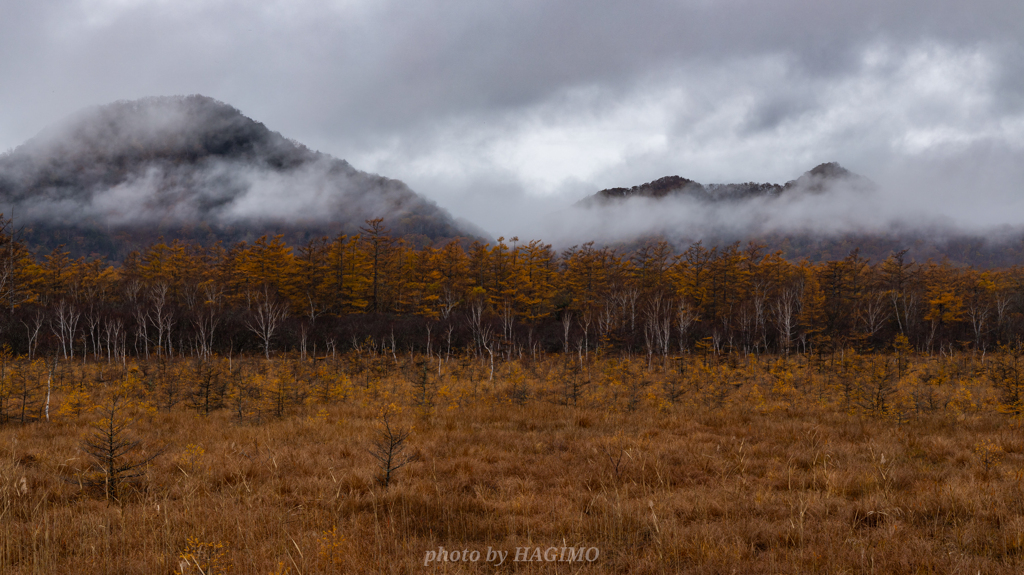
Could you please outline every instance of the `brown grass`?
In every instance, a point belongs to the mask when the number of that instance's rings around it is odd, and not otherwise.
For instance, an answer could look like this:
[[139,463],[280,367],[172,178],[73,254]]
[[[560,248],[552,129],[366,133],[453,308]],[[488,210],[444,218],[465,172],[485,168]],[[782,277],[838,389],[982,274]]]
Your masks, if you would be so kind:
[[[472,573],[476,572],[613,573],[1018,573],[1024,565],[1024,436],[1016,422],[998,411],[992,391],[973,380],[972,404],[930,410],[922,398],[901,417],[847,406],[842,386],[822,365],[791,360],[792,384],[781,384],[775,362],[749,359],[677,375],[642,365],[593,363],[590,383],[576,406],[566,405],[560,358],[503,368],[489,381],[487,365],[453,361],[423,394],[405,363],[337,380],[343,392],[326,401],[302,390],[314,386],[294,360],[275,359],[273,372],[290,390],[280,418],[268,407],[239,414],[225,407],[202,417],[183,402],[167,409],[153,409],[162,383],[139,376],[133,433],[150,449],[166,449],[117,502],[75,481],[88,465],[80,443],[93,416],[89,412],[0,428],[0,573],[201,573],[282,573]],[[398,406],[398,422],[414,428],[408,442],[416,461],[398,471],[387,489],[380,484],[376,460],[370,455],[382,405]],[[95,402],[122,379],[103,364],[66,367],[55,407],[70,396],[72,382],[88,381]],[[597,547],[601,553],[595,562],[512,562],[517,547]],[[428,550],[481,550],[480,561],[423,565]],[[265,385],[263,400],[281,406],[278,383],[262,375],[263,360],[251,359],[242,374]],[[935,358],[918,362],[917,380],[950,367]],[[661,389],[677,376],[685,391],[676,404],[664,399]],[[500,569],[483,561],[488,548],[511,551]],[[955,398],[958,382],[948,378],[929,391]],[[644,379],[639,403],[631,400],[630,385]],[[342,362],[319,371],[337,375]],[[519,400],[523,378],[530,394]]]

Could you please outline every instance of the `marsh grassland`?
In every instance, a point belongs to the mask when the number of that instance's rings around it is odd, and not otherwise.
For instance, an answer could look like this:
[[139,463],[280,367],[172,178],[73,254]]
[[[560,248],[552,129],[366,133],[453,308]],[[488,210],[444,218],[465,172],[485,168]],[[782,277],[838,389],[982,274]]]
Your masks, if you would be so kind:
[[[1024,565],[1024,449],[1015,354],[1007,353],[916,356],[837,354],[830,356],[688,356],[662,363],[647,357],[528,356],[496,365],[475,358],[353,353],[315,360],[281,357],[183,359],[115,364],[8,360],[4,361],[0,450],[0,573],[276,573],[1019,573]],[[598,548],[594,561],[513,561],[517,548]],[[482,552],[479,561],[424,561],[439,548]],[[485,560],[488,548],[511,553],[501,566]]]

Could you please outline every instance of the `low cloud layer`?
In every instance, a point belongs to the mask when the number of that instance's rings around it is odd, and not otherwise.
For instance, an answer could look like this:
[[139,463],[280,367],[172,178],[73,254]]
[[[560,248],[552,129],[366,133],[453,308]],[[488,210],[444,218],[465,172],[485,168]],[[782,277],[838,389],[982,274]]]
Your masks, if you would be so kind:
[[[859,214],[851,224],[868,229],[880,219],[918,223],[940,221],[972,230],[1024,224],[1019,204],[1024,127],[1024,4],[1005,0],[826,3],[756,1],[600,3],[560,0],[489,4],[476,2],[323,0],[273,1],[60,0],[46,3],[15,3],[0,9],[0,149],[14,147],[56,119],[88,105],[152,95],[202,93],[231,104],[291,138],[351,162],[357,168],[401,179],[455,214],[476,222],[494,235],[549,238],[578,228],[545,217],[604,187],[630,186],[675,174],[703,182],[786,181],[821,162],[836,161],[880,184],[877,210],[826,210],[810,220]],[[771,217],[798,227],[807,206],[784,210]],[[581,225],[579,241],[608,227]],[[275,186],[260,184],[273,204]]]
[[[600,188],[635,185],[671,174],[705,182],[785,182],[821,162],[836,161],[880,184],[878,208],[852,212],[861,215],[847,226],[874,227],[880,219],[899,219],[911,224],[946,220],[971,229],[1024,224],[1024,212],[1006,209],[1018,203],[1024,174],[1018,159],[1024,150],[1024,113],[1005,109],[994,93],[998,75],[986,52],[973,49],[954,51],[931,44],[903,51],[888,47],[865,49],[860,66],[839,77],[815,78],[803,74],[781,59],[769,57],[733,64],[735,69],[694,68],[672,78],[658,78],[619,99],[602,101],[599,91],[568,94],[560,102],[540,105],[507,127],[477,129],[458,155],[449,152],[467,129],[459,124],[422,134],[418,145],[407,144],[353,158],[414,183],[437,198],[450,193],[452,206],[475,201],[482,179],[498,174],[505,187],[524,190],[520,202],[536,202],[557,210]],[[478,207],[483,226],[508,234],[532,235],[541,232],[528,217],[511,221]]]
[[880,190],[867,190],[837,185],[822,193],[802,193],[798,191],[788,191],[776,197],[763,196],[739,201],[703,202],[687,197],[669,197],[661,199],[635,198],[600,205],[562,209],[546,221],[553,231],[552,240],[561,245],[577,243],[586,238],[613,243],[625,242],[647,236],[660,235],[680,245],[708,238],[729,242],[778,234],[834,237],[849,234],[884,234],[913,230],[954,230],[949,220],[939,215],[903,217],[896,210],[886,210],[884,193]]
[[150,98],[87,109],[52,127],[10,153],[0,155],[0,209],[10,215],[15,209],[19,221],[120,228],[155,225],[178,226],[202,223],[220,227],[261,223],[310,226],[354,232],[368,219],[384,216],[397,231],[444,237],[459,235],[450,216],[414,193],[400,181],[358,171],[345,162],[305,148],[239,113],[236,109],[204,96]]
[[202,222],[228,225],[259,221],[289,223],[307,222],[318,224],[334,222],[359,226],[366,218],[383,215],[402,217],[408,192],[397,182],[375,185],[368,183],[365,174],[345,174],[330,159],[322,159],[285,172],[249,165],[235,161],[206,161],[196,165],[177,167],[155,163],[113,185],[97,185],[86,193],[68,194],[53,190],[17,204],[19,218],[28,221],[62,220],[73,223],[91,220],[110,226],[143,225],[156,223],[183,224]]

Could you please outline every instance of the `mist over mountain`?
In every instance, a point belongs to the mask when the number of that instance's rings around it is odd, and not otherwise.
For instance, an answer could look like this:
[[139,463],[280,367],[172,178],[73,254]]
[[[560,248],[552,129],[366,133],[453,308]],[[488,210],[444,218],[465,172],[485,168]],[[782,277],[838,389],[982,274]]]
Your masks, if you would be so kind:
[[822,194],[839,187],[867,192],[877,188],[871,181],[847,170],[836,162],[821,164],[797,178],[784,184],[750,182],[735,184],[711,184],[706,186],[692,180],[678,176],[667,176],[651,182],[629,188],[612,188],[602,190],[576,203],[581,207],[612,204],[632,198],[660,199],[665,198],[685,198],[703,203],[726,202],[739,202],[756,198],[773,198],[784,194]]
[[587,197],[559,214],[561,235],[551,239],[562,244],[578,243],[580,238],[630,247],[652,238],[665,238],[680,249],[698,240],[709,246],[751,242],[764,243],[770,251],[781,250],[788,258],[821,261],[842,259],[855,249],[873,261],[879,261],[898,251],[907,250],[907,258],[918,261],[948,259],[954,262],[982,267],[1018,265],[1024,255],[1024,236],[1018,228],[1006,226],[978,230],[959,227],[950,220],[922,215],[922,210],[894,210],[888,202],[891,192],[833,162],[819,165],[785,184],[772,183],[704,184],[679,176],[668,176],[638,186],[605,189]]
[[[202,96],[177,96],[118,102],[83,111],[47,129],[19,147],[0,156],[0,211],[15,218],[21,239],[37,250],[49,250],[63,243],[74,255],[100,254],[116,260],[163,237],[204,243],[251,241],[264,234],[281,234],[294,246],[314,237],[357,232],[367,219],[382,217],[392,232],[416,245],[436,244],[455,237],[483,238],[486,234],[468,222],[457,220],[398,180],[362,172],[345,161],[312,150],[267,128],[227,104]],[[786,183],[703,184],[676,174],[636,186],[604,189],[555,214],[536,210],[529,233],[562,248],[585,242],[629,246],[652,237],[666,238],[680,249],[699,240],[710,246],[759,240],[789,256],[817,261],[842,258],[855,248],[875,261],[907,248],[909,257],[920,261],[943,258],[978,266],[1016,265],[1024,255],[1019,228],[965,229],[941,218],[922,216],[920,211],[893,207],[891,192],[833,162],[821,164]]]
[[456,222],[447,212],[411,190],[403,182],[359,171],[345,161],[311,150],[245,116],[231,106],[201,95],[123,101],[82,111],[0,157],[0,211],[16,217],[16,224],[27,226],[26,240],[46,249],[65,242],[73,252],[121,255],[135,244],[143,245],[162,235],[169,238],[234,241],[252,239],[264,233],[284,233],[291,242],[320,234],[356,233],[365,220],[382,217],[395,234],[412,237],[422,243],[481,234],[469,224]]

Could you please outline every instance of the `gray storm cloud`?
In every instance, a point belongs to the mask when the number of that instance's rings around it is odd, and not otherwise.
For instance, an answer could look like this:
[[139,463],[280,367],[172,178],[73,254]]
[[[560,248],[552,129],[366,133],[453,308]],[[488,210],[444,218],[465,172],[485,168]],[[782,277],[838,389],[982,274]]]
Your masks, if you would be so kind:
[[[940,221],[972,229],[1024,224],[1009,207],[1018,205],[1021,155],[1024,147],[1024,4],[1008,0],[865,2],[752,1],[600,3],[556,0],[507,3],[426,0],[369,2],[356,0],[279,2],[124,0],[60,0],[46,3],[6,3],[0,15],[0,149],[15,147],[54,119],[88,105],[155,94],[204,93],[235,105],[281,132],[366,170],[392,176],[495,235],[552,237],[543,213],[558,213],[582,197],[602,188],[633,185],[675,173],[701,181],[784,181],[823,161],[836,160],[880,184],[879,210],[864,213],[855,224],[868,229],[879,219],[910,222]],[[274,175],[238,174],[263,205],[275,205],[282,184]],[[161,179],[147,175],[102,201],[114,204]],[[779,211],[773,219],[802,218],[809,205]],[[244,202],[220,207],[226,217],[252,212]],[[320,200],[315,189],[308,192],[312,207]]]

